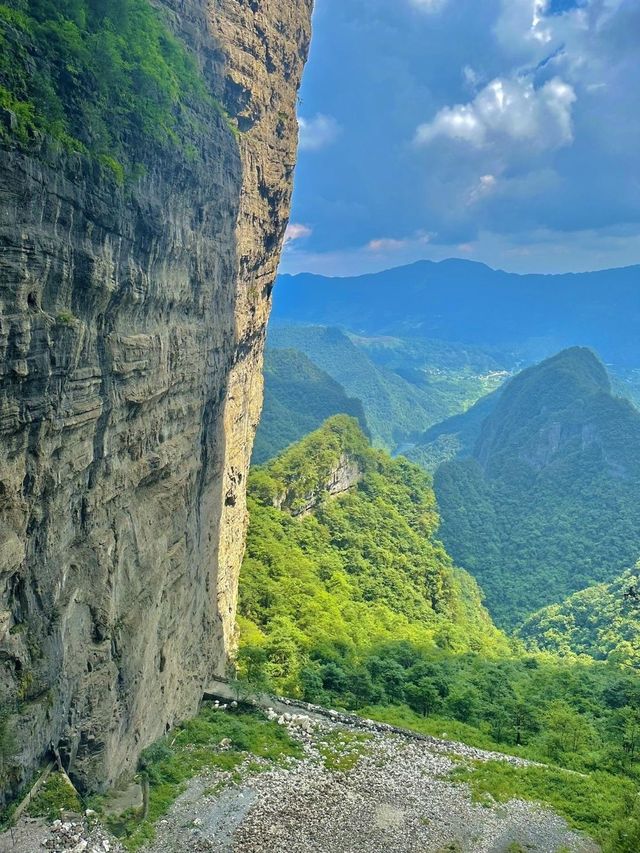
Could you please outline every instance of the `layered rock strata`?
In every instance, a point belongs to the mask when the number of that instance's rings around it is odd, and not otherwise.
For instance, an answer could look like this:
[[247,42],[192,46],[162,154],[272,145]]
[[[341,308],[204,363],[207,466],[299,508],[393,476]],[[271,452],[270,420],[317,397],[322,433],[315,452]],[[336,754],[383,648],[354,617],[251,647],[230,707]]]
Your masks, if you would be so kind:
[[142,749],[196,709],[205,683],[224,670],[233,639],[237,583],[246,527],[245,482],[262,396],[262,350],[272,288],[288,214],[296,145],[295,101],[308,46],[311,0],[162,0],[175,30],[195,51],[209,90],[239,129],[235,133],[223,111],[212,111],[199,143],[204,155],[195,163],[169,154],[146,164],[146,173],[134,188],[113,189],[87,161],[42,142],[36,152],[5,143],[0,151],[0,701],[12,714],[20,751],[7,780],[15,789],[54,748],[75,782],[84,789],[104,789],[133,768]]

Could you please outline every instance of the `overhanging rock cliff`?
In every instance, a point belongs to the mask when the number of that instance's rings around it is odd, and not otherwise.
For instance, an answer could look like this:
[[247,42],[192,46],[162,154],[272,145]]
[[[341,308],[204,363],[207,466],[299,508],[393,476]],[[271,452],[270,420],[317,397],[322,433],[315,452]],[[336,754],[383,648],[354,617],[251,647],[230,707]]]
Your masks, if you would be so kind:
[[194,123],[198,154],[143,152],[143,177],[120,186],[87,159],[37,137],[26,146],[0,135],[0,700],[14,715],[20,749],[8,783],[16,788],[55,746],[75,782],[85,789],[104,788],[133,768],[141,749],[197,708],[204,684],[223,671],[233,638],[237,583],[246,526],[245,480],[262,397],[262,350],[270,297],[288,214],[296,144],[295,101],[308,46],[312,0],[164,0],[159,4],[170,25],[195,53],[209,92],[223,108]]

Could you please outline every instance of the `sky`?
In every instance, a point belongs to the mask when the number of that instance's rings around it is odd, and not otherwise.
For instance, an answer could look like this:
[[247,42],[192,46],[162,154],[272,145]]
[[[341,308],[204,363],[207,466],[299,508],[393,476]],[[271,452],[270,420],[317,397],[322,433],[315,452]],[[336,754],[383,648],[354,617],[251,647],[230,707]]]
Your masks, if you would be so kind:
[[350,275],[397,266],[420,259],[468,258],[519,273],[582,271],[640,263],[640,0],[316,0],[312,48],[299,99],[300,148],[291,218],[281,271]]

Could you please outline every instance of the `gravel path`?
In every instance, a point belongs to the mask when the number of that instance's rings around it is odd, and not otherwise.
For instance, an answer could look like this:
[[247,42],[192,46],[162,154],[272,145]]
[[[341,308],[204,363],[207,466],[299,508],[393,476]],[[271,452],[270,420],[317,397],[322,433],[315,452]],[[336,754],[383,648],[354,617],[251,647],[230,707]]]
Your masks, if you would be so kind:
[[[532,853],[597,853],[599,846],[569,829],[563,818],[529,803],[518,801],[490,806],[473,804],[468,786],[454,783],[448,777],[460,759],[495,759],[498,755],[455,744],[426,744],[387,734],[371,733],[365,741],[348,732],[339,750],[335,746],[335,733],[345,731],[342,726],[316,722],[310,735],[291,724],[288,730],[304,744],[305,759],[283,768],[252,775],[217,796],[203,793],[207,783],[197,779],[176,803],[165,821],[158,826],[157,840],[144,850],[148,853],[196,853],[213,850],[228,853],[444,853],[506,853],[511,850]],[[333,756],[355,766],[345,770],[328,769],[321,753],[329,740]]]
[[[434,739],[426,742],[387,732],[355,730],[339,722],[292,716],[293,720],[281,721],[304,748],[304,760],[289,759],[280,768],[249,755],[239,775],[215,770],[193,780],[157,827],[156,841],[144,848],[144,853],[386,853],[600,853],[593,841],[571,831],[564,820],[548,810],[522,802],[473,804],[468,785],[451,781],[451,772],[461,761],[503,759],[522,766],[528,762]],[[48,827],[39,821],[23,821],[12,838],[0,836],[0,853],[36,853],[45,849],[62,853],[121,853],[122,847],[98,826],[89,831],[84,821]]]

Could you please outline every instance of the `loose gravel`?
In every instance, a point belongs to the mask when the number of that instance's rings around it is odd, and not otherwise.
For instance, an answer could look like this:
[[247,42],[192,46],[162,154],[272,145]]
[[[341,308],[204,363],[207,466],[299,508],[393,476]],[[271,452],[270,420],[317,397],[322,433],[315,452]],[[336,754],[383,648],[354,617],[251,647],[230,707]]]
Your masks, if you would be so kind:
[[[525,766],[526,761],[435,739],[423,741],[385,731],[349,727],[344,722],[271,712],[303,746],[303,760],[288,759],[279,767],[249,755],[238,775],[214,770],[195,779],[156,827],[156,840],[143,849],[145,853],[390,853],[506,853],[517,850],[529,853],[599,853],[599,845],[570,829],[564,819],[539,806],[522,801],[474,803],[468,784],[452,782],[451,773],[461,761],[498,759]],[[7,845],[8,836],[0,836],[0,852],[33,853],[44,850],[60,853],[121,853],[123,847],[98,827],[90,828],[86,820],[46,827],[40,822],[23,823],[16,829],[17,844]]]

